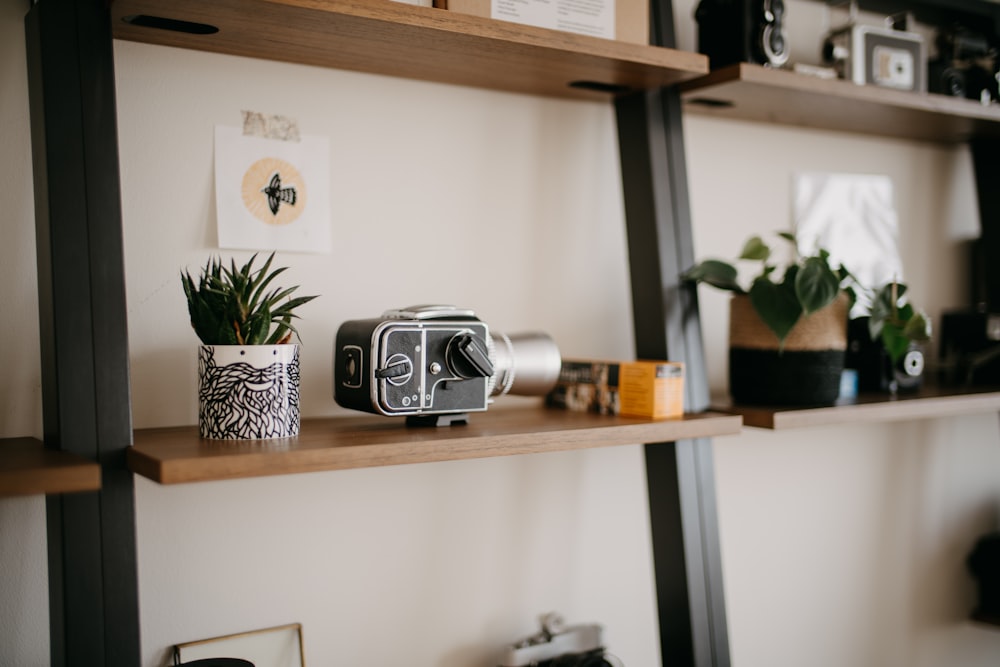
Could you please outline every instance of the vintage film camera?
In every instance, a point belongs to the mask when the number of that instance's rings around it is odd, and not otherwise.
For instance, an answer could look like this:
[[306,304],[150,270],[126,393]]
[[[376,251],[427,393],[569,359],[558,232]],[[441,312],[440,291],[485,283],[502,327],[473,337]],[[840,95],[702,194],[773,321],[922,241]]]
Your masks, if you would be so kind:
[[851,2],[851,18],[846,25],[833,30],[826,36],[822,48],[822,55],[825,63],[834,67],[839,77],[864,85],[873,85],[906,91],[927,92],[927,61],[923,36],[905,30],[906,19],[898,17],[889,17],[886,27],[859,24],[855,22],[856,4]]
[[700,52],[708,56],[713,69],[740,62],[750,62],[772,67],[781,67],[789,60],[789,44],[784,21],[785,13],[785,4],[783,0],[701,0],[696,8],[695,17],[698,24],[698,47]]
[[601,626],[592,624],[565,627],[562,617],[555,613],[549,613],[541,617],[541,631],[518,642],[505,651],[497,667],[621,667],[621,663],[615,658],[606,654],[602,645]]
[[467,412],[485,411],[492,397],[510,393],[525,395],[545,395],[555,384],[562,366],[558,348],[548,335],[541,333],[507,335],[495,333],[470,310],[440,305],[425,305],[387,311],[379,318],[348,321],[341,325],[336,336],[334,354],[334,398],[343,407],[385,415],[404,415],[413,424],[441,424],[464,421]]
[[959,25],[953,25],[938,32],[936,41],[938,56],[929,64],[928,89],[933,92],[958,97],[964,97],[986,103],[1000,99],[998,92],[998,74],[1000,67],[995,37],[988,37]]

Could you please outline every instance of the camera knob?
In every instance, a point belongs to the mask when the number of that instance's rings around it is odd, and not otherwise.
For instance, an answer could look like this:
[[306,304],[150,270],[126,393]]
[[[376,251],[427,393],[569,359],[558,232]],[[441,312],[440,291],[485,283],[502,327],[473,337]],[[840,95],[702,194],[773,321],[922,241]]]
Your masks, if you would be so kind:
[[401,386],[407,383],[412,378],[413,370],[413,366],[411,360],[406,355],[400,354],[395,354],[388,359],[384,368],[375,369],[374,376],[379,379],[384,379],[394,386]]
[[456,374],[464,378],[483,377],[491,377],[494,373],[494,368],[485,345],[481,340],[471,333],[460,333],[453,337],[449,343],[447,350],[449,365]]

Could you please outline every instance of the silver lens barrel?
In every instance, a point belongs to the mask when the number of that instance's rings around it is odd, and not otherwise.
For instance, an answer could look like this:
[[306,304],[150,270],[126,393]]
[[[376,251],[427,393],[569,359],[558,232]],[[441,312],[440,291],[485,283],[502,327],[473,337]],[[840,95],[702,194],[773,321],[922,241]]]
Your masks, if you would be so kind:
[[507,335],[493,331],[494,385],[491,395],[500,396],[509,393],[520,395],[545,395],[556,385],[561,369],[561,356],[557,345],[549,335],[539,332],[532,332]]

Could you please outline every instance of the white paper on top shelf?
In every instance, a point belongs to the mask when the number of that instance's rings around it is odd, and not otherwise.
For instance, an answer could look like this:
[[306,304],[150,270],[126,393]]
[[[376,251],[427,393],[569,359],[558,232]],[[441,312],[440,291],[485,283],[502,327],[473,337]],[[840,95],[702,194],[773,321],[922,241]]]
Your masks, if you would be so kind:
[[491,17],[527,25],[588,35],[609,39],[615,39],[615,0],[491,0]]

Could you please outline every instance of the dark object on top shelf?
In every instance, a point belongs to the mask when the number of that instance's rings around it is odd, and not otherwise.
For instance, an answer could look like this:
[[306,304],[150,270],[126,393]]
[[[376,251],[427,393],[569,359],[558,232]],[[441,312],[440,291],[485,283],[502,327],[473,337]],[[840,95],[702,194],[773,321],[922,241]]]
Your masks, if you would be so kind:
[[694,15],[698,24],[698,47],[700,52],[708,56],[713,69],[740,62],[748,62],[774,67],[781,67],[789,60],[789,45],[784,21],[785,5],[783,0],[700,0]]
[[541,616],[541,631],[524,639],[511,646],[501,657],[499,667],[614,667],[621,664],[617,659],[610,663],[602,645],[601,635],[602,631],[601,626],[592,624],[569,626],[565,626],[562,618],[556,612]]
[[238,658],[204,658],[182,663],[175,663],[176,667],[255,667],[253,662]]
[[967,559],[968,569],[976,580],[978,585],[978,604],[972,616],[975,620],[1000,625],[1000,531],[983,536],[979,539]]
[[937,37],[938,57],[929,63],[928,88],[931,92],[977,100],[986,103],[999,100],[997,75],[999,66],[996,35],[975,32],[958,23],[949,27],[941,28]]
[[869,317],[860,317],[848,321],[848,345],[844,367],[857,370],[858,390],[862,392],[878,392],[915,391],[919,389],[922,383],[925,357],[920,343],[911,342],[902,358],[894,365],[881,341],[873,340],[869,330]]
[[949,311],[942,314],[939,355],[942,369],[942,382],[949,385],[988,386],[1000,384],[1000,314],[994,314],[981,310],[970,310]]
[[[413,425],[433,425],[465,421],[464,413],[486,410],[493,397],[508,393],[544,396],[556,385],[561,367],[561,357],[555,342],[543,332],[506,335],[494,332],[470,310],[440,305],[425,305],[387,311],[379,318],[348,321],[341,325],[336,336],[334,370],[334,394],[336,402],[343,407],[390,416],[407,416]],[[436,415],[462,415],[440,421]]]

